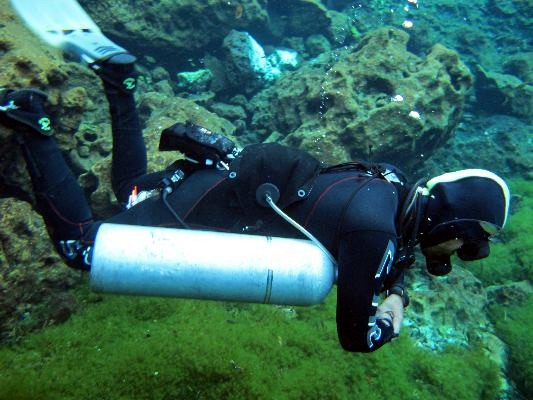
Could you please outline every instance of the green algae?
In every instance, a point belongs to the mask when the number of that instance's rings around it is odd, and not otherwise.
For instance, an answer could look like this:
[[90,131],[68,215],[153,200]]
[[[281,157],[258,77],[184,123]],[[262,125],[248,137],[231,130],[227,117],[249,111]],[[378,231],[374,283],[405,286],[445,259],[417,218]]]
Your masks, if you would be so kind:
[[[0,399],[227,399],[340,399],[367,398],[380,399],[399,398],[422,399],[496,399],[498,391],[498,368],[484,356],[481,349],[451,349],[439,354],[420,349],[403,334],[402,338],[375,353],[365,355],[348,353],[341,350],[337,342],[334,317],[335,296],[332,292],[325,304],[309,308],[288,308],[271,306],[184,300],[106,296],[97,302],[88,302],[86,308],[63,325],[50,327],[27,337],[18,344],[0,349]],[[92,299],[94,295],[83,294],[82,298]]]
[[529,399],[533,398],[533,342],[531,339],[531,332],[533,332],[533,322],[531,318],[533,314],[533,296],[530,294],[526,300],[518,304],[507,306],[495,305],[490,308],[490,315],[492,319],[499,337],[507,344],[509,349],[508,356],[508,369],[509,373],[517,387],[524,397]]

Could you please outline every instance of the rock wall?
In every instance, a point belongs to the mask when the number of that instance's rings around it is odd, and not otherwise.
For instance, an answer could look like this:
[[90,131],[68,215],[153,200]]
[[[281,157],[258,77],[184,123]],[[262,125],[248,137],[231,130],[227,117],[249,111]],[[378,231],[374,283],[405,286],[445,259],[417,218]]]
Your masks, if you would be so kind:
[[341,22],[347,25],[348,18],[335,11],[329,10],[318,0],[249,0],[229,1],[207,0],[170,0],[143,2],[143,7],[139,7],[136,0],[119,1],[115,0],[97,1],[81,0],[80,3],[103,29],[109,35],[137,54],[154,57],[159,63],[171,68],[188,68],[202,58],[206,53],[215,52],[220,48],[223,40],[232,29],[247,32],[265,44],[281,43],[284,39],[294,37],[307,37],[319,31],[324,33],[329,40],[334,40],[336,25]]
[[67,320],[75,307],[74,296],[67,290],[80,281],[80,274],[68,269],[55,251],[47,235],[43,220],[31,207],[28,203],[14,199],[0,199],[0,280],[0,342],[14,340],[29,331]]

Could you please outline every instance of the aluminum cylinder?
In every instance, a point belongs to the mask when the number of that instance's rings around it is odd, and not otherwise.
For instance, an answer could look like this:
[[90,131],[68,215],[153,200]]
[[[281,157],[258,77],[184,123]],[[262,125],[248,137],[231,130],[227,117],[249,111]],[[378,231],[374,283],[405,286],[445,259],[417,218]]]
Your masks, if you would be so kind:
[[335,281],[336,273],[334,264],[315,244],[306,240],[205,231],[111,224],[102,224],[97,234],[93,251],[90,276],[91,287],[94,291],[125,294],[274,304],[291,305],[310,305],[320,303],[330,291]]

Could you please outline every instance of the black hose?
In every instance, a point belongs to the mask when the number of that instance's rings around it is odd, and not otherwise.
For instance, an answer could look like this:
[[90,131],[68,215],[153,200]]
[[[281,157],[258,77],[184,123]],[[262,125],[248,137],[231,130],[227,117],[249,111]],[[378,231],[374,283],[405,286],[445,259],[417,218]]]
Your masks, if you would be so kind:
[[180,217],[168,202],[167,198],[168,196],[172,191],[167,190],[167,188],[166,188],[162,190],[162,194],[161,195],[163,202],[169,211],[180,224],[186,229],[190,229],[190,228]]

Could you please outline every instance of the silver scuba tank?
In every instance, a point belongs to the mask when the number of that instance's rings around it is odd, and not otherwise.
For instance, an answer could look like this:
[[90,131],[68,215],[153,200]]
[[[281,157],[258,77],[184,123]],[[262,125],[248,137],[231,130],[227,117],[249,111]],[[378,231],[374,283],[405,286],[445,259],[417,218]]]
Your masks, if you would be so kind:
[[99,229],[94,246],[90,271],[91,288],[96,291],[126,294],[276,304],[291,305],[310,305],[320,303],[330,291],[336,279],[336,269],[330,258],[312,242],[307,240],[190,230],[111,224],[103,224]]

